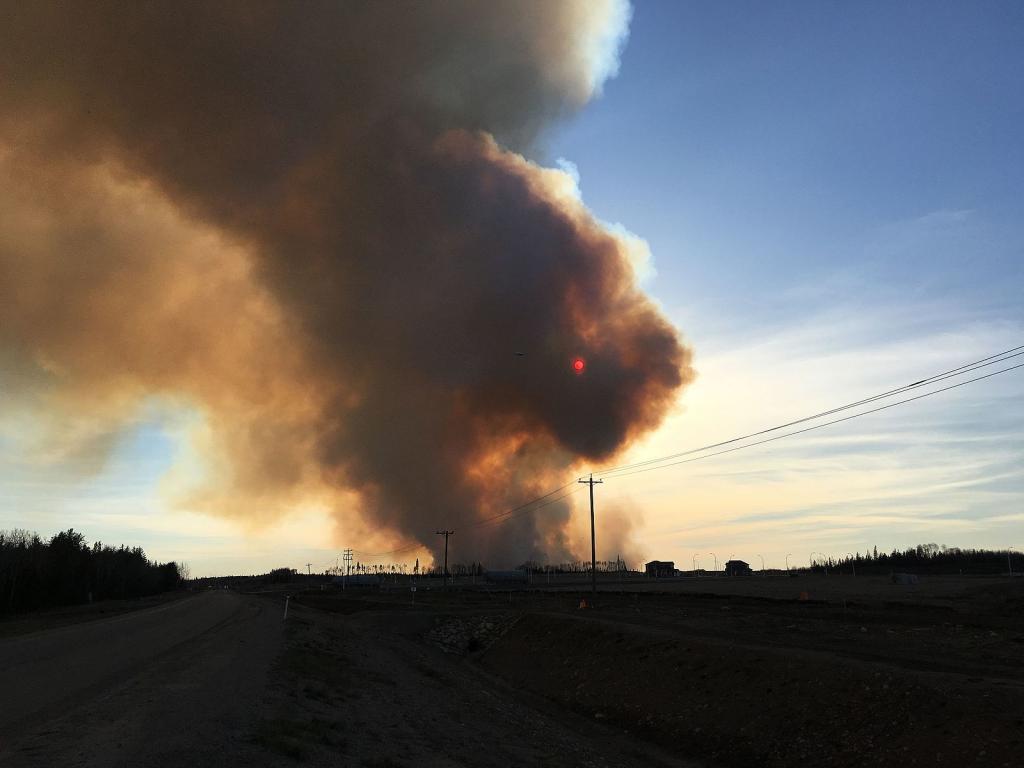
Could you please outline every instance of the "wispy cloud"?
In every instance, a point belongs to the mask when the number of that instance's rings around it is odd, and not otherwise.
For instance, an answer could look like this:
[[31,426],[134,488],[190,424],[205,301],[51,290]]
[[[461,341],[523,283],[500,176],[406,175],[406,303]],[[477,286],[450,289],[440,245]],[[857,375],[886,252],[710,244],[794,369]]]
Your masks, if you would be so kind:
[[[875,545],[883,549],[935,540],[967,546],[999,546],[1004,540],[1007,525],[1017,520],[1008,510],[1024,500],[1024,369],[819,431],[715,458],[610,481],[603,490],[607,499],[630,498],[648,509],[646,537],[651,557],[718,547],[735,549],[750,558],[761,552],[777,566],[796,542],[842,554]],[[989,322],[960,307],[944,308],[940,301],[901,306],[880,305],[867,312],[858,307],[835,306],[790,327],[750,331],[744,340],[731,335],[698,344],[698,379],[667,426],[626,459],[640,460],[726,439],[881,392],[1023,343],[1024,324],[1005,320]]]

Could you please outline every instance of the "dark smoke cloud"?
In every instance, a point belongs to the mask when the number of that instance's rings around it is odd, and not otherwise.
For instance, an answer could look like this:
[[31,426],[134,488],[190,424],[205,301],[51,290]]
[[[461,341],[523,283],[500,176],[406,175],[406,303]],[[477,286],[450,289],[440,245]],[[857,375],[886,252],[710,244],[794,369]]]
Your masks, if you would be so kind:
[[[342,507],[353,491],[361,518],[399,541],[435,546],[433,525],[461,527],[461,551],[493,562],[569,556],[566,501],[502,526],[465,527],[558,484],[578,462],[606,459],[658,424],[691,374],[689,351],[636,285],[626,242],[597,223],[571,192],[566,175],[529,162],[542,128],[580,108],[601,84],[600,48],[613,48],[624,10],[615,2],[517,2],[350,3],[4,3],[0,18],[0,363],[32,383],[37,413],[84,413],[107,435],[154,395],[201,408],[207,417],[211,477],[188,503],[252,521],[271,519],[299,502],[335,504],[341,526],[356,524]],[[575,354],[588,360],[585,376],[569,370]]]

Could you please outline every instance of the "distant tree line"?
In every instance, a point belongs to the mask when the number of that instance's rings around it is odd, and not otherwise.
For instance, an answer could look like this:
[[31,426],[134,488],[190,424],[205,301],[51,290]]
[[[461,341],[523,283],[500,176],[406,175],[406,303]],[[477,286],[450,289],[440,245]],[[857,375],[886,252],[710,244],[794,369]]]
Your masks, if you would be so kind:
[[816,560],[812,570],[819,573],[829,570],[851,571],[854,566],[859,574],[886,574],[893,572],[905,571],[917,574],[972,574],[976,575],[1005,573],[1012,567],[1014,572],[1024,572],[1024,557],[1021,553],[1004,550],[967,549],[930,543],[922,544],[902,550],[894,549],[889,553],[881,552],[875,546],[871,552],[857,553],[852,557],[820,559]]
[[0,531],[0,615],[44,608],[80,604],[95,600],[133,598],[151,595],[179,587],[188,576],[185,567],[174,562],[160,564],[149,560],[141,547],[113,547],[97,542],[90,547],[81,533],[70,529],[56,534],[45,542],[38,534],[22,530]]

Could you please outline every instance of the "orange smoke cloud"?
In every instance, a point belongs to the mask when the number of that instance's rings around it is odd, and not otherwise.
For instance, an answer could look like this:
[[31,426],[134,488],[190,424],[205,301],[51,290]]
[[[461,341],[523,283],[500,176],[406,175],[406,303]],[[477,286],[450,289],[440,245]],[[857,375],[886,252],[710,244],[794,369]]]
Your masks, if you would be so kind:
[[[202,409],[209,428],[210,478],[190,502],[220,514],[265,521],[311,499],[328,505],[356,494],[362,516],[402,540],[433,545],[435,520],[471,523],[547,490],[578,462],[608,458],[657,425],[692,374],[689,350],[636,285],[628,242],[601,226],[571,193],[567,177],[526,160],[540,130],[586,103],[609,65],[601,56],[625,15],[616,2],[412,4],[397,14],[380,3],[130,4],[31,5],[5,12],[0,37],[0,170],[7,181],[0,189],[0,363],[24,407],[40,414],[85,414],[99,436],[115,431],[145,399],[158,396]],[[496,529],[484,525],[460,539],[462,550],[490,562],[568,557],[564,503]],[[568,364],[577,354],[587,361],[581,376]]]

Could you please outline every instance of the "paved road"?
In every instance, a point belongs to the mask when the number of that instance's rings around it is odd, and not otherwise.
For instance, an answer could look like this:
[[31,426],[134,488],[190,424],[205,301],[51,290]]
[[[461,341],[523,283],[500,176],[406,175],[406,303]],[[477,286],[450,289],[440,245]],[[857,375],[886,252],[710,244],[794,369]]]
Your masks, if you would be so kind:
[[275,603],[227,592],[216,592],[113,618],[0,641],[0,764],[6,766],[223,765],[226,758],[247,756],[252,723],[258,718],[269,667],[281,640],[281,616]]

